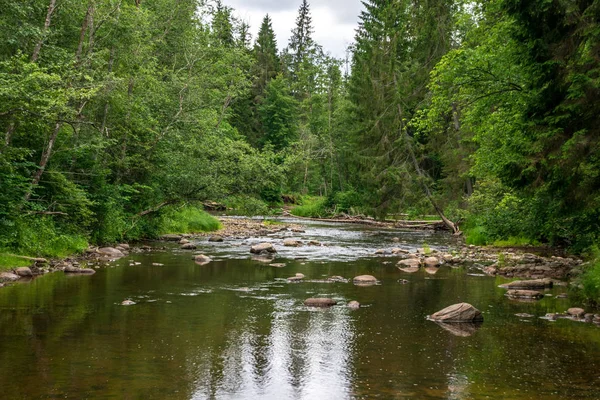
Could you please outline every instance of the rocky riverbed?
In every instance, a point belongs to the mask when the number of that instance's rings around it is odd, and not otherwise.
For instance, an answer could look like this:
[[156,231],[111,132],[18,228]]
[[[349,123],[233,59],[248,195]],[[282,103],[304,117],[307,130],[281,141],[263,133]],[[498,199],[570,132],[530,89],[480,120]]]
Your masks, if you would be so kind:
[[[397,237],[393,237],[390,243],[383,240],[378,249],[374,249],[370,256],[386,258],[385,263],[389,263],[388,259],[395,260],[399,269],[405,272],[417,272],[421,267],[431,274],[436,274],[437,268],[445,264],[452,267],[466,265],[479,269],[482,273],[493,276],[497,275],[509,278],[518,277],[537,279],[544,278],[566,280],[580,275],[583,262],[580,258],[555,255],[540,255],[521,249],[509,249],[460,245],[450,246],[444,248],[426,247],[414,249],[404,243]],[[170,234],[161,236],[161,241],[178,243],[183,250],[195,250],[199,241],[215,242],[234,241],[267,237],[272,238],[281,237],[274,244],[288,248],[299,248],[307,246],[322,246],[320,242],[313,239],[302,240],[305,229],[304,224],[295,222],[284,222],[261,219],[237,218],[221,218],[222,228],[216,232],[189,234]],[[94,274],[94,268],[98,268],[108,261],[120,258],[131,252],[139,252],[160,250],[160,246],[150,243],[141,242],[131,246],[125,243],[110,247],[91,247],[82,255],[59,260],[32,259],[32,265],[0,273],[0,285],[20,280],[27,280],[39,275],[54,271],[61,271],[72,274]],[[552,249],[543,249],[547,253]]]

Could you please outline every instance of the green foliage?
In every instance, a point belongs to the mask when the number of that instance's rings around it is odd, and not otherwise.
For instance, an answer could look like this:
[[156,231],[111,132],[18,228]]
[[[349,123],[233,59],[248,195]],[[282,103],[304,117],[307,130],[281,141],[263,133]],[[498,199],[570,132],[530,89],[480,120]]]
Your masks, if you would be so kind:
[[160,224],[159,233],[163,234],[172,233],[193,233],[213,231],[220,229],[220,222],[214,217],[202,210],[202,209],[191,206],[184,206],[186,207],[169,209],[162,214],[160,218]]
[[484,227],[479,226],[465,230],[466,243],[470,245],[484,245],[488,244],[488,235]]
[[54,219],[48,216],[24,216],[14,221],[10,236],[4,237],[0,247],[17,254],[41,257],[64,257],[74,253],[80,253],[88,247],[87,239],[81,234],[69,227],[55,222]]
[[31,261],[8,254],[0,251],[0,272],[14,268],[30,266],[32,263]]
[[290,211],[292,215],[303,217],[323,218],[329,216],[330,212],[327,208],[327,198],[323,197],[307,196],[303,196],[301,200],[301,204],[295,207]]
[[231,196],[226,198],[224,202],[228,209],[232,209],[234,214],[238,215],[255,216],[269,215],[271,213],[269,208],[267,204],[263,201],[254,197],[248,196],[239,195],[237,196]]

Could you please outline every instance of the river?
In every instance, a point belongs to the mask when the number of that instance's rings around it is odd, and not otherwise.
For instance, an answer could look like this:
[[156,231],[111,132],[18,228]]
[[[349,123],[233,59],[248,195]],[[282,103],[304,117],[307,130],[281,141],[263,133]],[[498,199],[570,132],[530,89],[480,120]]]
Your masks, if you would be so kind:
[[[215,261],[201,266],[194,263],[190,251],[182,251],[176,244],[151,243],[157,250],[131,254],[100,268],[91,276],[67,276],[60,271],[0,290],[0,397],[6,399],[373,399],[600,399],[600,329],[595,325],[566,320],[550,321],[540,318],[549,312],[564,311],[572,305],[569,299],[555,297],[567,289],[559,286],[547,291],[547,296],[538,302],[520,302],[507,299],[499,285],[507,280],[485,276],[467,266],[453,268],[443,265],[434,275],[422,269],[412,274],[397,270],[394,257],[373,257],[375,249],[397,247],[413,250],[424,245],[443,250],[454,243],[443,233],[390,231],[358,226],[309,222],[304,233],[294,237],[322,242],[325,246],[281,247],[282,233],[268,238],[280,250],[275,262],[287,264],[281,269],[250,259],[249,245],[266,240],[257,238],[212,243],[198,239],[199,249]],[[478,329],[448,331],[425,317],[457,302],[469,302],[482,311],[485,321]],[[356,286],[349,282],[324,283],[325,278],[334,275],[350,278],[363,274],[375,275],[381,282],[374,286]],[[334,297],[340,304],[328,309],[310,309],[302,304],[307,297]],[[285,278],[303,273],[306,282],[288,283]],[[355,299],[363,306],[357,310],[348,309],[344,304]],[[132,299],[136,305],[121,306],[124,299]],[[519,312],[533,314],[532,318],[518,317]],[[400,237],[400,243],[392,244],[392,237]]]

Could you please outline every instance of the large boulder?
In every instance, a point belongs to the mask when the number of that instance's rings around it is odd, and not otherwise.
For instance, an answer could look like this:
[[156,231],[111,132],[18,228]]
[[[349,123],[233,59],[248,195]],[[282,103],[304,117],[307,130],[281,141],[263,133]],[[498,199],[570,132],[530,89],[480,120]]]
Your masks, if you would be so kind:
[[553,284],[552,280],[548,279],[537,279],[533,280],[519,280],[500,285],[501,288],[510,289],[538,289],[552,288]]
[[545,296],[541,293],[537,291],[533,290],[509,290],[506,294],[507,297],[515,299],[535,300],[539,300]]
[[479,322],[483,321],[483,315],[480,311],[470,304],[466,303],[458,303],[445,308],[431,315],[428,319],[438,322],[451,323],[474,322]]
[[98,248],[98,253],[104,256],[112,258],[119,258],[124,256],[125,254],[121,251],[115,248],[111,247],[106,247],[102,248]]
[[426,259],[425,257],[424,263],[426,267],[438,267],[440,264],[440,260],[436,257],[427,257]]
[[276,253],[276,250],[273,244],[264,242],[266,243],[262,243],[252,246],[251,247],[250,252],[255,254],[259,254],[263,252],[274,253]]
[[30,277],[34,275],[29,267],[20,267],[15,269],[15,274],[21,277]]
[[330,307],[337,304],[337,301],[333,299],[327,298],[309,298],[304,301],[304,305],[312,307]]
[[0,281],[5,281],[10,282],[18,280],[20,277],[17,275],[13,273],[9,272],[4,272],[0,273]]
[[370,275],[361,275],[353,278],[353,283],[357,285],[373,285],[377,283],[378,282],[376,278],[374,276]]
[[289,238],[283,240],[283,245],[287,247],[298,247],[302,246],[302,242],[298,240]]

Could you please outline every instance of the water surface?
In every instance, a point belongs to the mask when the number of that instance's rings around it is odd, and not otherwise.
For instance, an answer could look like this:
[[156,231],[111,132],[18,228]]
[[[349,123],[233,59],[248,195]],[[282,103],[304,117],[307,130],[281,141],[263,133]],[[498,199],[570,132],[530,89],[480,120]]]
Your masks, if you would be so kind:
[[[97,270],[94,276],[66,276],[60,272],[0,290],[0,385],[3,399],[367,399],[595,399],[600,398],[600,329],[593,325],[564,320],[553,322],[538,318],[547,312],[564,311],[571,305],[569,300],[553,297],[565,289],[557,286],[540,302],[524,303],[507,300],[498,286],[503,278],[477,276],[468,267],[454,268],[443,266],[433,275],[421,270],[413,275],[396,270],[394,257],[371,257],[375,249],[398,247],[414,250],[426,243],[434,249],[453,245],[443,233],[384,231],[354,225],[310,224],[305,232],[292,237],[318,240],[326,246],[280,248],[281,238],[293,235],[285,232],[267,238],[278,246],[280,269],[250,259],[249,248],[256,238],[220,243],[200,242],[201,250],[216,260],[202,267],[191,261],[191,254],[171,245],[167,249],[132,255]],[[485,321],[480,328],[448,331],[424,317],[455,302],[467,301],[484,312]],[[319,281],[334,274],[349,278],[362,274],[373,274],[382,284],[363,288],[349,283],[324,283]],[[330,296],[342,304],[328,310],[307,309],[302,303],[307,297]],[[300,271],[310,282],[291,284],[284,280]],[[364,307],[352,311],[342,305],[356,299]],[[519,318],[515,313],[533,313],[535,318]],[[137,305],[121,306],[123,299],[132,299]],[[392,243],[392,237],[400,237],[401,243]]]

